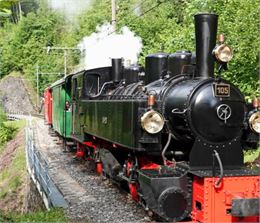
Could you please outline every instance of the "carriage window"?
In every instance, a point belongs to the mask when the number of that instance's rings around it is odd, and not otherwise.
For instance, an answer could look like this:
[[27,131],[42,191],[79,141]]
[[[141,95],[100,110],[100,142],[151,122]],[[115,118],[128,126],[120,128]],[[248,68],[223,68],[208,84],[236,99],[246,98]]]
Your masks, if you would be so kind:
[[86,74],[86,75],[84,79],[84,96],[93,96],[97,94],[98,94],[99,90],[99,84],[100,78],[98,74]]

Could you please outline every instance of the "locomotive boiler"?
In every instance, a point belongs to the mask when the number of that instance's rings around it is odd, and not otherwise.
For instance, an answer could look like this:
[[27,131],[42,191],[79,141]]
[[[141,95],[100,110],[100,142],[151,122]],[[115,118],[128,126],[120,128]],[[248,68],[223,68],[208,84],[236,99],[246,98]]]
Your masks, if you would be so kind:
[[[65,97],[57,96],[52,101],[64,99],[71,107],[64,112],[64,107],[57,108],[59,114],[65,114],[62,120],[62,124],[67,131],[58,131],[70,145],[76,144],[77,148],[76,156],[87,159],[92,159],[96,162],[98,174],[102,173],[114,180],[127,185],[134,200],[139,202],[161,219],[168,221],[223,222],[259,221],[259,186],[260,180],[257,172],[246,168],[243,163],[242,136],[244,130],[246,109],[244,97],[237,87],[221,77],[221,72],[227,68],[227,64],[232,57],[232,49],[224,43],[224,39],[222,35],[216,45],[218,15],[208,13],[195,14],[196,54],[189,51],[179,51],[173,54],[159,53],[148,55],[145,60],[145,69],[138,65],[123,67],[121,58],[112,58],[112,66],[86,70],[70,75],[50,88],[56,92],[65,92]],[[214,65],[217,61],[218,70],[216,75]],[[251,133],[255,128],[246,130]],[[57,86],[63,90],[58,91]],[[55,113],[54,107],[51,114]]]

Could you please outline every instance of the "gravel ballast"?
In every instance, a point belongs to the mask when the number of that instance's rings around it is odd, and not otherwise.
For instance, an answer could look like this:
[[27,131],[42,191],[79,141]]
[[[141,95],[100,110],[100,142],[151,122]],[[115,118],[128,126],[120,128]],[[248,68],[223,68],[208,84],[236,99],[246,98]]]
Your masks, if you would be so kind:
[[102,176],[96,176],[94,162],[78,160],[72,153],[64,152],[62,144],[58,137],[51,134],[48,126],[44,124],[44,121],[40,119],[36,119],[33,123],[35,142],[37,148],[48,162],[50,169],[50,174],[57,186],[64,196],[69,206],[66,211],[68,218],[73,222],[116,222],[120,223],[133,222],[150,222],[149,218],[143,208],[137,205],[130,197],[127,193]]

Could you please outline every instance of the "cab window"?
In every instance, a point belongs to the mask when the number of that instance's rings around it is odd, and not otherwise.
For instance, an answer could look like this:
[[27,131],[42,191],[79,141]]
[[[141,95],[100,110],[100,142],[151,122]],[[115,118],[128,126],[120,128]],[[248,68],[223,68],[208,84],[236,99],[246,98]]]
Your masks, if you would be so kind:
[[95,96],[96,95],[99,93],[100,77],[98,74],[90,73],[89,73],[85,75],[84,82],[84,89],[83,93],[84,95],[83,97]]

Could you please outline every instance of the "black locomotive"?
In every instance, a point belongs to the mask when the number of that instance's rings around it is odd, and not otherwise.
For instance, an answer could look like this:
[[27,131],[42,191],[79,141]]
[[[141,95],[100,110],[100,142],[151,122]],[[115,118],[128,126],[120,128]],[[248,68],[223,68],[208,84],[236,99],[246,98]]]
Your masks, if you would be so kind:
[[[83,71],[66,77],[65,85],[71,93],[72,115],[72,134],[67,140],[77,142],[77,156],[94,159],[98,165],[98,169],[114,180],[127,184],[134,199],[139,202],[165,220],[172,221],[180,221],[189,219],[202,222],[237,221],[248,220],[257,221],[259,212],[254,206],[259,200],[259,191],[253,186],[249,188],[249,193],[237,199],[239,193],[247,187],[248,183],[255,185],[260,180],[256,173],[244,167],[241,138],[244,129],[246,109],[244,98],[239,89],[221,77],[221,71],[227,68],[227,62],[232,58],[232,49],[224,43],[223,35],[216,46],[217,24],[218,15],[206,13],[195,15],[196,54],[186,51],[179,51],[173,54],[159,53],[148,55],[145,60],[145,69],[137,65],[123,67],[121,58],[112,59],[112,66]],[[221,204],[216,208],[207,197],[209,192],[215,198],[223,196],[228,190],[230,203]],[[240,186],[238,190],[231,187],[229,181],[235,178]],[[218,73],[214,76],[214,66],[216,60],[218,65]],[[219,211],[218,216],[213,213]]]

